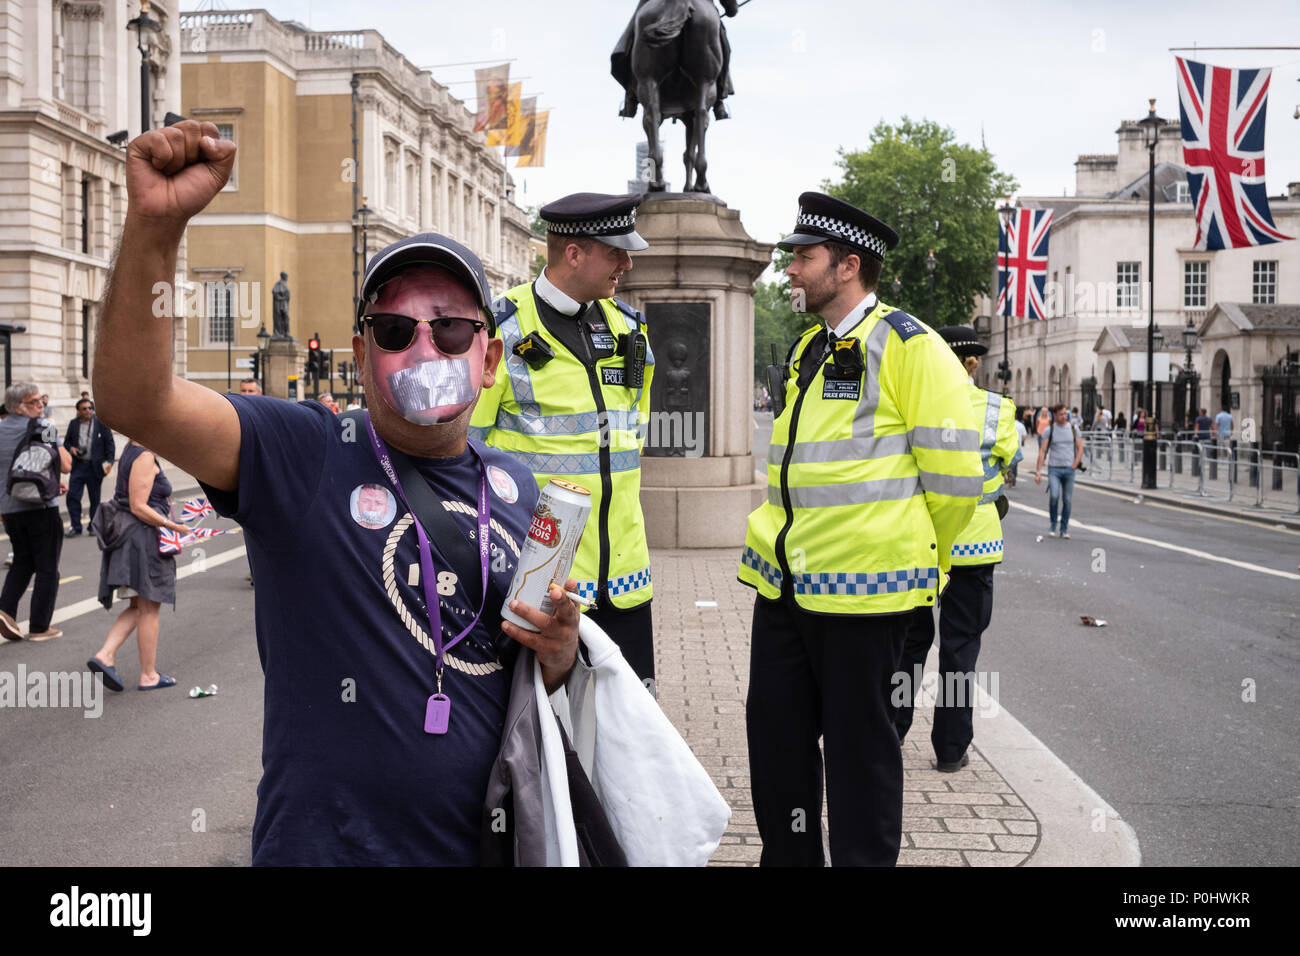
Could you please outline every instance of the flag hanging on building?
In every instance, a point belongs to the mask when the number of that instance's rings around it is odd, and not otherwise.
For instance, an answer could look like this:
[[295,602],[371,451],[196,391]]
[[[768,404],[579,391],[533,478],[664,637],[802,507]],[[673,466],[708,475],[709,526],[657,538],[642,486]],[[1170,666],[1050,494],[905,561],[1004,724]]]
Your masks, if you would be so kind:
[[522,82],[515,82],[507,84],[506,104],[505,111],[501,118],[491,121],[487,129],[485,146],[507,146],[511,144],[511,134],[516,132],[519,125],[522,108],[521,94],[522,90]]
[[500,65],[475,70],[475,77],[477,93],[477,104],[474,131],[478,132],[490,129],[499,129],[501,124],[505,119],[508,106],[508,90],[509,62]]
[[[533,123],[536,106],[536,97],[520,98],[512,104],[510,123],[499,144],[505,146],[505,156],[510,157],[517,156],[519,147],[532,136]],[[488,145],[495,145],[492,140],[489,134]]]
[[[1049,235],[1052,213],[1051,209],[1014,209],[1009,224],[1000,218],[998,260],[999,290],[996,314],[1000,316],[1006,314],[1019,318],[1046,319],[1045,290],[1047,272]],[[1005,312],[1008,294],[1010,298],[1010,312]]]
[[1266,244],[1291,239],[1274,228],[1266,196],[1264,148],[1265,122],[1270,69],[1235,69],[1208,65],[1176,57],[1184,161],[1197,222],[1196,250],[1216,250]]
[[520,152],[516,167],[543,167],[545,163],[546,144],[549,115],[549,111],[537,111],[534,116],[532,140],[532,149],[527,153]]

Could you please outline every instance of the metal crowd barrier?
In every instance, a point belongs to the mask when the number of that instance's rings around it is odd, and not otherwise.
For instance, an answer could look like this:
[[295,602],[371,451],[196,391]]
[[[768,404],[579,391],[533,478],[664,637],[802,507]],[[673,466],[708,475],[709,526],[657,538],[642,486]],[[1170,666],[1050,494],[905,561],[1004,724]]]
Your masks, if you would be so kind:
[[[1206,498],[1239,503],[1260,508],[1283,509],[1300,514],[1300,453],[1282,451],[1278,446],[1269,451],[1238,442],[1227,443],[1191,438],[1157,440],[1157,486]],[[1083,432],[1084,455],[1083,460],[1090,478],[1141,486],[1143,443],[1139,437],[1125,433]]]

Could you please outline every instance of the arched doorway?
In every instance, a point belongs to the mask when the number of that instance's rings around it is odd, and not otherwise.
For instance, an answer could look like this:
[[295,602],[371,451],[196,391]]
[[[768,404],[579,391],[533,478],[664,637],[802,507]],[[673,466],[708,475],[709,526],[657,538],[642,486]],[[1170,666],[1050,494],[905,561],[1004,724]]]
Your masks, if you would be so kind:
[[1226,351],[1220,349],[1216,353],[1211,364],[1211,371],[1210,380],[1212,391],[1212,413],[1224,408],[1231,410],[1231,365]]
[[1070,373],[1068,365],[1063,365],[1061,370],[1059,388],[1057,401],[1064,403],[1068,406],[1071,404]]
[[1014,394],[1018,404],[1026,404],[1027,401],[1022,390],[1022,371],[1018,368],[1015,373],[1014,386]]
[[1060,400],[1055,397],[1059,392],[1059,375],[1055,366],[1051,366],[1049,369],[1045,402],[1049,406]]
[[1033,391],[1032,372],[1032,368],[1025,368],[1025,393],[1026,402],[1031,405],[1035,404],[1035,397]]
[[1113,413],[1115,412],[1115,371],[1113,362],[1108,361],[1104,370],[1102,390],[1106,407]]

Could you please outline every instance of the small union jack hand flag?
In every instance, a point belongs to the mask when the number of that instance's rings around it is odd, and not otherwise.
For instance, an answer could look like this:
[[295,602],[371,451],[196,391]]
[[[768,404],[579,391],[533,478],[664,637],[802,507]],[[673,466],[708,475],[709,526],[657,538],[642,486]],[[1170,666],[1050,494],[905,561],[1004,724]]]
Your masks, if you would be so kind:
[[160,528],[158,532],[159,542],[159,552],[163,554],[170,554],[179,553],[184,545],[195,540],[195,536],[191,534],[186,534],[167,528]]
[[200,497],[185,501],[182,507],[181,520],[187,523],[201,519],[214,513],[214,510],[206,498]]
[[225,533],[223,530],[211,528],[195,528],[190,533],[189,537],[195,539],[204,539],[213,537]]

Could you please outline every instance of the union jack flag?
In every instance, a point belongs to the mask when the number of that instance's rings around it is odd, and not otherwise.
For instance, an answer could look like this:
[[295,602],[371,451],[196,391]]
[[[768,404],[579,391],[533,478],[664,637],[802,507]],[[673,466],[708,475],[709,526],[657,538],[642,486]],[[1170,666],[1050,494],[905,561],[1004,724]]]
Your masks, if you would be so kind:
[[214,510],[206,498],[200,497],[185,501],[182,507],[181,519],[184,523],[200,519],[214,513]]
[[1181,130],[1189,190],[1193,198],[1197,223],[1196,250],[1216,250],[1266,244],[1293,238],[1280,233],[1273,224],[1266,197],[1264,147],[1265,121],[1270,69],[1232,69],[1176,58],[1180,102]]
[[[1049,235],[1052,213],[1051,209],[1015,209],[1008,224],[1000,220],[998,257],[999,291],[996,314],[1045,320],[1048,316],[1045,301]],[[1009,314],[1005,312],[1008,293],[1011,297]]]
[[163,554],[179,553],[185,544],[195,540],[194,534],[186,534],[167,528],[158,528],[159,552]]
[[190,532],[189,537],[196,539],[204,539],[213,537],[225,533],[223,530],[211,528],[195,528]]

